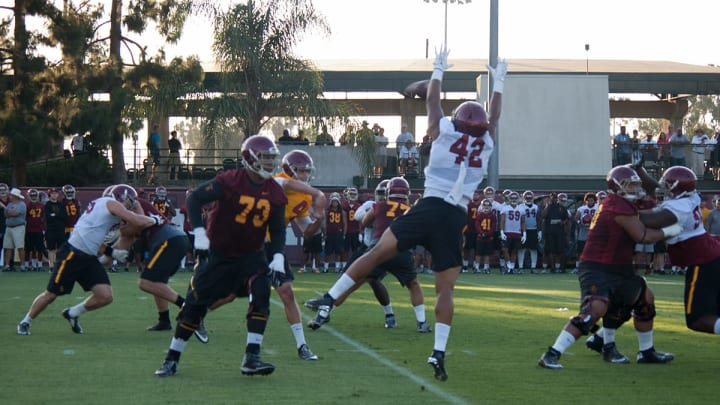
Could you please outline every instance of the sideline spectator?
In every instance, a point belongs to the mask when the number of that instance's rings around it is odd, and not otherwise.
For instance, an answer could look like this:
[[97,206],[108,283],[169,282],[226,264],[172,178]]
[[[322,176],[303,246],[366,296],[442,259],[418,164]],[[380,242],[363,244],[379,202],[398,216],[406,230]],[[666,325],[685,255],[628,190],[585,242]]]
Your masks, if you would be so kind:
[[673,135],[669,137],[668,142],[670,145],[670,166],[686,166],[685,152],[685,148],[690,142],[689,138],[682,133],[682,129],[678,127],[677,131]]
[[335,142],[332,136],[328,133],[326,124],[322,126],[322,131],[317,137],[315,143],[316,146],[324,146],[322,145],[334,146]]
[[11,266],[16,248],[21,261],[24,257],[26,216],[27,208],[21,191],[13,187],[9,194],[9,202],[5,208],[5,221],[6,225],[3,245],[4,253],[4,267],[3,271],[15,271]]
[[703,179],[705,171],[705,154],[708,147],[711,144],[712,140],[707,134],[705,134],[701,128],[696,128],[691,142],[692,146],[692,155],[691,168],[696,175],[698,179]]
[[631,140],[629,136],[626,132],[626,127],[621,125],[619,133],[614,136],[613,142],[615,150],[615,154],[618,165],[630,163],[631,159]]
[[177,180],[180,169],[181,162],[180,159],[180,149],[182,149],[182,144],[177,138],[177,131],[173,130],[170,134],[170,139],[168,140],[169,154],[168,160],[169,180]]
[[296,139],[292,137],[288,129],[284,129],[283,131],[283,135],[278,139],[278,143],[281,144],[294,144]]
[[[340,138],[338,143],[342,146],[354,146],[355,142],[355,135],[353,131],[353,126],[351,125],[347,125],[346,130]],[[363,121],[363,125],[367,125],[367,121]]]
[[157,167],[160,165],[160,158],[161,138],[159,132],[159,125],[155,124],[152,131],[149,136],[147,144],[149,156],[152,164],[151,170],[151,174],[147,182],[148,185],[155,183],[155,179]]
[[298,136],[295,142],[295,144],[300,145],[309,145],[309,141],[305,136],[304,130],[300,129],[298,131]]
[[376,148],[376,154],[374,175],[379,178],[382,177],[384,170],[387,165],[387,147],[389,140],[384,134],[384,128],[380,127],[378,124],[374,124],[373,128],[373,132],[375,136]]

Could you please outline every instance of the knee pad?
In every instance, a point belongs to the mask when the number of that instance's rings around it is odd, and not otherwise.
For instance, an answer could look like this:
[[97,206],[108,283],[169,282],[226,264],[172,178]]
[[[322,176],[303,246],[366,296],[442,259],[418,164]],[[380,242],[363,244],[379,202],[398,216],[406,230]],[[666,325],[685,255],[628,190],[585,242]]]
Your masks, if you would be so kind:
[[656,315],[656,310],[654,304],[647,304],[643,305],[640,305],[633,308],[632,313],[632,317],[639,321],[651,321]]
[[584,335],[589,334],[593,329],[596,330],[596,322],[599,317],[598,314],[593,314],[592,307],[592,301],[601,301],[607,303],[608,301],[607,297],[601,296],[587,296],[583,298],[580,312],[578,315],[570,319],[570,323],[574,326]]
[[247,315],[248,319],[255,318],[262,318],[267,319],[270,313],[270,309],[269,305],[271,288],[270,280],[265,274],[253,276],[249,281],[249,290],[252,298],[251,298],[249,310]]

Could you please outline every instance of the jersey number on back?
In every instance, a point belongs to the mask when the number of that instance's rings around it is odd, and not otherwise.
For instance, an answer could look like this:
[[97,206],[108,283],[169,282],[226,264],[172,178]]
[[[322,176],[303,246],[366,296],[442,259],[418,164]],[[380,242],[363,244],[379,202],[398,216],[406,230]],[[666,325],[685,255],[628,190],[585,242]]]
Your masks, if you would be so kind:
[[[466,134],[462,134],[464,135],[451,145],[450,152],[456,155],[455,163],[459,164],[465,160],[466,156],[468,157],[468,166],[477,168],[482,167],[481,153],[484,147],[484,141],[478,137],[471,137]],[[468,150],[468,144],[470,144],[470,150]]]

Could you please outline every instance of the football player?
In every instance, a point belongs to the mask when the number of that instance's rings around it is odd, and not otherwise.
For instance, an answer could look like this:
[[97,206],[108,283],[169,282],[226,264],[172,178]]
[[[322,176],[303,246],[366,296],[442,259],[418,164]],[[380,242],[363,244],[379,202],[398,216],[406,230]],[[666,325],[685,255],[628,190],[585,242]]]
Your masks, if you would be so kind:
[[[108,233],[123,221],[139,229],[143,229],[158,223],[158,219],[142,215],[136,202],[137,192],[130,186],[122,184],[114,186],[110,196],[104,196],[92,201],[77,223],[68,241],[58,249],[58,260],[53,268],[45,290],[34,299],[28,312],[18,325],[17,335],[29,335],[31,323],[59,296],[71,294],[76,281],[85,291],[91,291],[91,295],[81,303],[63,310],[62,315],[69,323],[72,331],[79,334],[84,332],[79,323],[79,316],[86,312],[96,310],[110,304],[113,299],[111,286],[107,273],[98,258],[98,254]],[[116,249],[106,250],[105,254],[121,261],[127,260],[128,252],[124,246],[121,250],[116,244]]]
[[482,190],[479,189],[474,191],[473,196],[467,207],[467,221],[466,226],[464,229],[464,256],[462,272],[467,272],[470,267],[475,268],[476,266],[472,263],[475,256],[475,243],[477,236],[475,229],[475,222],[482,199]]
[[[350,187],[345,190],[344,194],[345,202],[343,203],[343,207],[347,220],[347,229],[344,241],[345,242],[343,259],[348,259],[354,255],[361,247],[360,236],[360,222],[355,217],[355,213],[361,204],[358,200],[358,190],[354,187]],[[345,268],[345,260],[341,264],[341,268]]]
[[639,363],[664,363],[673,360],[672,354],[656,352],[653,345],[653,321],[655,310],[651,293],[644,278],[636,274],[632,265],[634,242],[648,243],[678,235],[682,230],[682,226],[676,223],[662,228],[651,228],[641,223],[636,201],[644,195],[643,184],[637,172],[629,166],[616,166],[607,173],[608,196],[591,222],[581,259],[579,270],[581,308],[579,314],[568,321],[553,344],[541,357],[538,362],[539,366],[550,369],[561,369],[560,356],[581,336],[586,335],[596,328],[597,321],[602,317],[605,330],[602,354],[604,360],[616,364],[628,363],[629,359],[618,351],[615,344],[614,331],[627,320],[634,316],[640,349],[637,359]]
[[28,190],[28,199],[26,215],[26,236],[24,264],[22,268],[28,271],[37,271],[41,267],[45,248],[44,242],[45,222],[45,203],[41,201],[40,192],[35,188]]
[[499,62],[496,67],[487,67],[494,80],[494,92],[490,104],[491,114],[487,114],[481,104],[473,101],[467,101],[458,106],[451,119],[444,117],[440,101],[442,77],[444,72],[449,66],[447,59],[448,51],[442,47],[435,57],[433,73],[428,87],[426,105],[428,112],[428,134],[433,140],[428,165],[425,169],[425,189],[423,197],[413,209],[390,224],[377,244],[352,264],[328,292],[324,296],[314,321],[318,327],[328,320],[334,301],[357,282],[364,278],[380,264],[395,256],[399,251],[408,250],[419,244],[424,244],[433,254],[433,271],[435,279],[436,307],[435,342],[428,363],[432,368],[436,379],[444,382],[448,377],[445,365],[445,353],[454,311],[452,294],[462,263],[462,231],[466,223],[466,209],[473,193],[483,180],[494,145],[493,134],[500,115],[501,98],[507,66],[504,62]]
[[76,189],[71,184],[65,184],[62,188],[63,197],[63,202],[66,212],[66,217],[65,228],[66,240],[68,239],[76,224],[83,209],[80,201],[77,200],[76,195]]
[[498,217],[493,211],[492,202],[486,198],[481,202],[481,209],[478,214],[474,225],[476,232],[476,252],[474,273],[480,272],[479,268],[479,264],[482,260],[484,274],[490,274],[490,257],[495,253],[495,236],[498,226]]
[[[511,191],[508,196],[508,203],[504,206],[500,216],[500,237],[503,242],[503,254],[506,264],[506,269],[505,274],[513,274],[514,272],[518,249],[526,242],[525,219],[525,215],[523,209],[519,205],[520,196],[517,192]],[[522,274],[521,269],[517,273]]]
[[[271,178],[277,167],[278,149],[272,139],[255,134],[245,140],[241,148],[243,167],[224,171],[211,180],[204,182],[191,192],[187,199],[187,208],[193,228],[195,250],[207,253],[207,260],[202,260],[197,267],[177,323],[174,335],[163,363],[154,373],[159,377],[168,377],[176,374],[180,357],[190,338],[199,326],[209,307],[218,301],[227,302],[229,297],[251,297],[246,317],[247,343],[241,369],[243,375],[267,375],[275,371],[275,366],[261,360],[260,351],[269,314],[271,286],[269,273],[284,273],[284,249],[286,228],[284,212],[287,199],[280,185]],[[202,219],[202,206],[215,202],[205,225]],[[266,249],[273,259],[268,265],[266,253],[263,248],[267,232],[272,236]]]
[[541,233],[538,229],[538,220],[539,208],[534,202],[534,193],[528,189],[522,194],[523,202],[521,206],[525,216],[526,240],[521,246],[518,253],[518,264],[520,271],[524,267],[526,251],[530,251],[530,268],[531,274],[537,273],[538,244],[542,237]]
[[584,195],[583,200],[585,204],[577,209],[574,218],[577,225],[576,246],[577,259],[575,269],[572,273],[576,274],[579,267],[581,255],[587,238],[587,234],[592,220],[597,210],[596,201],[596,194],[589,192]]
[[329,269],[329,263],[331,259],[335,259],[335,272],[340,272],[342,268],[341,263],[344,250],[344,237],[347,227],[347,218],[345,212],[342,207],[341,197],[339,193],[335,192],[330,195],[330,204],[326,212],[324,227],[325,242],[324,249],[324,267],[323,272],[327,273]]

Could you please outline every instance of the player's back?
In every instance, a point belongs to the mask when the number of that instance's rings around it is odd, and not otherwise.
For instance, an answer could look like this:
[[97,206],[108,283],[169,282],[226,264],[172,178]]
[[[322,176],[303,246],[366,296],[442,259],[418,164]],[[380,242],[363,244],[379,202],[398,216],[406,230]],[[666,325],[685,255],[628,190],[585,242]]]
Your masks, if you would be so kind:
[[614,194],[609,194],[600,205],[590,225],[585,246],[581,255],[581,261],[588,261],[609,264],[616,264],[627,265],[632,264],[635,242],[615,220],[616,216],[629,216],[638,215],[638,208],[629,201]]

